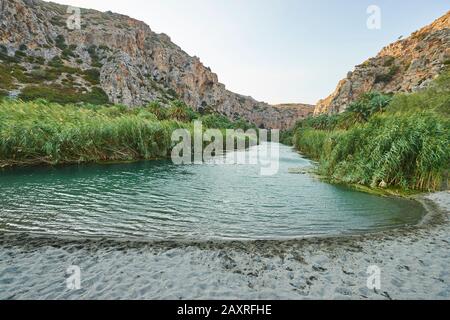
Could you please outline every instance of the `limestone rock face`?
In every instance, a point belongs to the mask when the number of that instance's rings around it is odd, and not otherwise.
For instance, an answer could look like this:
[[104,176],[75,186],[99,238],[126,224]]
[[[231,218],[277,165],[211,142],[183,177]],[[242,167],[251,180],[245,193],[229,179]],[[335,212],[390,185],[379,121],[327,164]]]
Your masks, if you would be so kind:
[[[52,59],[61,58],[65,67],[78,68],[82,74],[87,70],[98,69],[99,79],[94,85],[100,87],[107,95],[110,102],[130,106],[141,106],[155,100],[164,102],[177,98],[182,100],[195,109],[210,108],[232,119],[243,118],[261,127],[285,129],[293,125],[307,114],[303,108],[281,108],[230,92],[219,82],[216,74],[202,64],[199,58],[190,56],[171,41],[167,35],[155,33],[144,23],[125,16],[108,12],[103,13],[93,10],[81,9],[81,29],[68,29],[67,21],[74,13],[65,6],[39,0],[0,0],[0,43],[7,51],[8,55],[13,56],[19,50],[30,56],[44,58],[47,65]],[[88,91],[92,89],[82,76],[71,75],[77,85]],[[24,62],[21,66],[31,72],[33,65]],[[54,82],[61,83],[66,79],[64,75]],[[25,84],[17,83],[17,88],[22,88]]]
[[159,96],[157,93],[147,90],[147,83],[148,79],[144,76],[139,68],[127,53],[121,51],[120,53],[115,54],[102,66],[100,74],[100,82],[103,89],[107,94],[111,102],[117,104],[122,104],[132,106],[142,105],[146,101],[158,100]]
[[407,92],[412,92],[423,89],[450,64],[450,11],[431,24],[414,33],[410,37],[396,42],[384,48],[378,55],[355,67],[354,71],[349,73],[345,79],[340,81],[334,93],[316,104],[315,114],[343,112],[351,102],[355,101],[364,93],[371,91],[376,91],[388,93]]

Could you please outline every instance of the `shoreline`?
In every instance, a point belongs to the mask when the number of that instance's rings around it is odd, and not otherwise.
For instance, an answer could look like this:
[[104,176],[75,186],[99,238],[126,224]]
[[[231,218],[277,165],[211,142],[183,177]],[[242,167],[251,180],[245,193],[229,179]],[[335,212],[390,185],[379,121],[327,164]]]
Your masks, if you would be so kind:
[[[450,226],[448,219],[450,212],[450,192],[428,194],[424,200],[430,212],[418,226],[386,231],[381,233],[335,238],[276,241],[231,242],[227,243],[207,242],[198,245],[170,243],[113,243],[105,238],[102,242],[47,240],[22,236],[12,242],[0,235],[0,259],[4,264],[0,264],[0,282],[5,283],[0,289],[0,299],[27,299],[35,297],[54,299],[252,299],[336,299],[340,300],[391,299],[450,299]],[[64,273],[69,262],[80,265],[85,279],[82,290],[73,292],[64,289]],[[367,268],[375,265],[381,269],[381,290],[371,290],[367,288]],[[25,279],[32,279],[33,284],[26,283]],[[123,291],[124,287],[134,289]]]
[[[107,237],[103,236],[89,237],[85,237],[81,240],[75,235],[70,235],[58,236],[35,233],[11,232],[4,232],[0,231],[0,245],[7,243],[13,243],[15,238],[20,242],[40,242],[44,245],[51,245],[57,243],[61,245],[76,244],[91,244],[95,246],[105,243],[109,246],[146,246],[162,248],[166,247],[170,248],[175,246],[180,247],[214,248],[239,247],[239,244],[246,245],[257,245],[266,244],[270,246],[279,244],[290,245],[294,245],[323,242],[331,242],[335,243],[344,242],[351,240],[361,241],[378,239],[384,237],[407,236],[421,230],[428,230],[449,223],[447,215],[450,215],[450,191],[432,193],[415,195],[407,198],[419,203],[424,208],[426,212],[422,218],[416,224],[400,226],[383,230],[364,232],[366,233],[354,233],[334,235],[305,236],[282,239],[217,239],[193,240],[185,239],[164,240],[133,238]],[[438,201],[430,199],[433,195],[447,194],[449,199],[446,209],[440,206]],[[388,197],[399,197],[395,195],[384,195]]]

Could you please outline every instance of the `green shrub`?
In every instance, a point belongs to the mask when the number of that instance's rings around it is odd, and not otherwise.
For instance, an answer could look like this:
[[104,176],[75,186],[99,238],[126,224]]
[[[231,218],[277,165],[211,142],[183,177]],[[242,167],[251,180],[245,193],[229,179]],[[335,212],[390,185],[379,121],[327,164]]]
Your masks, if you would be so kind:
[[71,50],[72,49],[67,48],[62,51],[62,57],[67,60],[69,60],[70,57],[74,57],[74,58],[78,56]]
[[432,83],[428,89],[412,94],[399,94],[394,97],[386,112],[391,113],[416,113],[425,110],[431,110],[443,116],[450,117],[450,72],[448,72],[443,74]]
[[377,75],[375,79],[375,83],[389,83],[398,72],[399,71],[399,67],[394,65],[392,66],[391,66],[388,73],[382,74]]
[[14,81],[14,79],[12,75],[11,76],[11,72],[10,68],[4,65],[0,64],[0,88],[3,89],[11,89],[15,87],[13,83]]
[[177,99],[178,98],[179,98],[178,94],[177,93],[174,89],[170,88],[167,92],[170,96]]
[[330,133],[329,131],[318,130],[310,128],[298,128],[294,136],[295,145],[298,149],[307,154],[318,161],[321,157],[325,141],[329,137]]
[[31,83],[29,82],[38,83],[39,83],[43,81],[53,81],[57,79],[59,77],[54,73],[46,71],[48,70],[40,69],[35,69],[37,70],[32,70],[29,74],[29,80],[25,82]]
[[6,46],[2,44],[1,46],[0,44],[0,60],[1,60],[5,63],[16,63],[20,62],[20,58],[13,56],[15,57],[11,57],[8,55],[8,51]]
[[365,94],[357,101],[349,105],[346,111],[352,115],[357,122],[366,122],[372,115],[376,113],[385,111],[391,100],[391,97],[377,92],[371,92]]
[[91,63],[92,67],[99,68],[100,68],[104,65],[102,65],[100,55],[99,57],[97,49],[98,50],[97,46],[93,45],[92,45],[87,50],[91,58]]
[[19,65],[11,65],[9,68],[11,76],[12,76],[18,80],[20,82],[27,82],[28,80],[28,75],[25,73],[27,69]]
[[280,131],[280,143],[289,146],[293,146],[294,144],[294,138],[295,130],[293,127],[292,129]]
[[160,103],[156,101],[155,101],[153,102],[152,102],[146,107],[148,111],[156,116],[158,120],[167,120],[168,118],[168,111],[166,108],[162,107]]
[[226,117],[222,115],[214,114],[209,114],[211,115],[202,116],[200,119],[205,127],[210,128],[214,128],[212,129],[218,128],[233,129],[234,127],[234,123]]
[[154,121],[159,121],[159,120],[156,115],[147,110],[140,108],[139,108],[136,113],[137,116],[144,119]]
[[56,68],[59,68],[64,66],[64,65],[60,57],[59,56],[55,56],[55,57],[51,59],[48,63],[48,67],[49,66]]
[[95,69],[90,69],[86,70],[83,72],[84,76],[84,79],[95,85],[100,83],[100,72],[99,70],[94,68]]
[[26,61],[30,63],[40,65],[44,65],[45,63],[45,59],[43,57],[27,56]]
[[63,35],[58,35],[55,40],[55,44],[57,48],[58,47],[60,50],[64,50],[68,48],[67,47],[65,39]]
[[189,122],[197,118],[198,116],[194,110],[186,105],[183,101],[177,100],[171,102],[171,105],[167,112],[169,118],[175,120],[183,122]]
[[332,115],[324,114],[316,117],[309,117],[303,121],[300,122],[296,125],[299,127],[309,127],[318,130],[332,130],[336,127],[338,123],[338,119],[339,119],[337,115]]
[[61,58],[57,56],[56,55],[53,59],[48,62],[48,66],[52,68],[48,71],[61,75],[60,74],[64,73],[75,74],[81,74],[83,73],[80,69],[71,67],[65,66]]
[[256,129],[256,126],[253,124],[251,124],[247,121],[244,119],[240,118],[238,119],[233,121],[233,128],[236,129],[241,129],[245,131],[246,130],[252,129]]
[[66,27],[66,23],[65,20],[60,17],[61,16],[55,15],[57,16],[53,16],[50,20],[51,24],[55,26],[64,27]]
[[54,85],[52,86],[28,86],[22,89],[21,93],[19,96],[20,99],[24,101],[31,101],[37,99],[45,99],[49,101],[63,104],[68,103],[74,103],[78,101],[78,98],[75,99],[76,93],[74,90],[64,89],[66,88]]
[[18,58],[19,60],[25,57],[27,57],[27,54],[24,52],[20,50],[17,50],[15,53],[15,58]]
[[88,93],[81,96],[81,101],[85,103],[95,104],[100,105],[105,105],[109,103],[109,98],[102,88],[98,87],[93,87],[91,92]]
[[112,51],[111,48],[107,47],[109,46],[103,45],[99,45],[98,49],[100,50],[107,51]]
[[390,56],[388,57],[387,57],[384,63],[384,66],[387,67],[391,67],[395,62],[395,57]]
[[24,101],[32,101],[38,99],[44,99],[48,101],[63,104],[85,103],[101,105],[109,103],[109,99],[106,93],[101,88],[97,87],[92,88],[92,91],[87,93],[81,93],[71,87],[66,87],[55,85],[49,86],[28,86],[24,88],[19,96],[20,99]]

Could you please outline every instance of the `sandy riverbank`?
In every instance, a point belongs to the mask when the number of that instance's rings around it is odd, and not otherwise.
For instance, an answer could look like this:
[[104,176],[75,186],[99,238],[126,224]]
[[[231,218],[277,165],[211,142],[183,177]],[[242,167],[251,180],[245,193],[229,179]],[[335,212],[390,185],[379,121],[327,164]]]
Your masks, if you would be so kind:
[[[444,192],[426,196],[424,202],[433,212],[422,225],[400,230],[395,230],[372,235],[339,238],[317,239],[277,242],[246,242],[190,244],[159,244],[111,243],[107,241],[85,242],[53,240],[23,236],[0,236],[0,299],[48,298],[53,299],[107,299],[120,298],[143,299],[234,299],[238,298],[249,299],[450,299],[450,225],[448,221],[450,210],[450,193]],[[69,292],[65,284],[65,270],[72,264],[80,265],[82,272],[82,290]],[[367,288],[367,267],[375,265],[381,269],[381,290],[375,292]]]

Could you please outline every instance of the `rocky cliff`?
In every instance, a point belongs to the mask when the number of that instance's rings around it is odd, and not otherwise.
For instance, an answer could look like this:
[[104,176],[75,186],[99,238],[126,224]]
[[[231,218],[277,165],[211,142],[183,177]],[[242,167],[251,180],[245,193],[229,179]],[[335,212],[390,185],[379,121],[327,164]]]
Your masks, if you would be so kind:
[[[299,119],[303,119],[314,115],[314,110],[315,106],[307,104],[293,103],[287,103],[283,104],[277,104],[272,106],[281,111],[290,121],[286,122],[284,127],[289,127],[294,124]],[[294,122],[291,121],[294,120]]]
[[450,12],[449,12],[431,24],[414,33],[410,37],[396,42],[386,47],[376,56],[355,67],[354,71],[349,73],[345,79],[340,81],[335,92],[325,99],[318,102],[314,114],[343,112],[349,104],[368,91],[376,91],[388,93],[405,92],[413,92],[425,87],[450,64]]
[[80,97],[81,101],[104,101],[105,96],[110,103],[123,104],[131,107],[143,105],[155,100],[164,102],[179,98],[196,109],[212,109],[232,119],[243,118],[261,127],[285,129],[289,127],[310,112],[305,112],[306,105],[301,108],[280,108],[228,91],[215,74],[201,63],[199,58],[190,56],[171,41],[167,35],[155,33],[144,23],[128,17],[110,12],[102,13],[97,11],[81,9],[81,28],[70,28],[67,22],[74,13],[65,6],[38,0],[0,0],[0,58],[5,64],[0,71],[0,91],[12,95],[31,94],[43,89],[55,96],[62,94],[69,97]]

